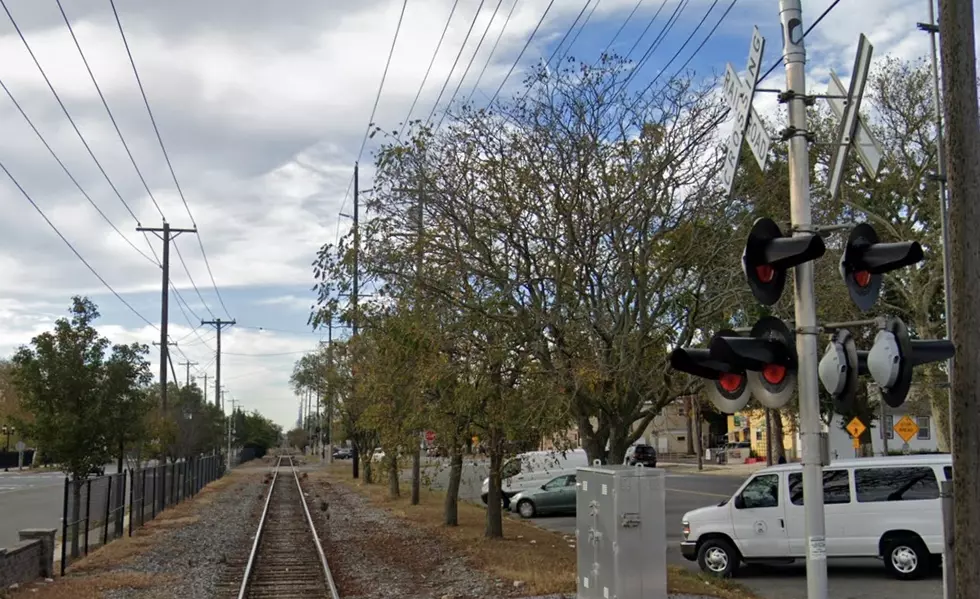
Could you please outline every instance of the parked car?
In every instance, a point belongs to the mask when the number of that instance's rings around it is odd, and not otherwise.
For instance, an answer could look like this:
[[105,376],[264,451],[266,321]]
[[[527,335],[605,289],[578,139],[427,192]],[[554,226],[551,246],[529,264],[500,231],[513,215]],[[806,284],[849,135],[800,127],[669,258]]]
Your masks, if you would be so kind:
[[[939,481],[952,479],[952,463],[950,454],[894,456],[833,461],[823,471],[826,532],[824,548],[827,558],[873,557],[882,559],[888,572],[897,579],[918,579],[941,561],[943,534]],[[805,530],[802,466],[796,462],[764,468],[748,479],[732,497],[716,505],[693,510],[683,515],[681,553],[687,560],[697,561],[702,571],[721,576],[734,576],[742,563],[779,561],[790,562],[805,558],[808,544]]]
[[334,450],[332,455],[334,459],[338,459],[342,460],[351,459],[353,454],[352,450],[348,448],[341,447]]
[[[505,509],[510,508],[511,500],[516,494],[526,490],[536,489],[546,482],[557,476],[575,474],[577,468],[589,465],[585,449],[574,449],[566,452],[552,451],[537,451],[522,453],[507,461],[501,466],[501,479],[502,503]],[[481,498],[486,505],[489,492],[489,477],[482,483]]]
[[557,513],[576,513],[576,474],[567,474],[552,479],[537,489],[528,489],[514,495],[511,501],[511,509],[524,518]]
[[636,444],[627,449],[624,460],[624,465],[633,466],[639,464],[645,467],[655,468],[657,465],[657,453],[653,446],[646,444]]
[[93,466],[89,469],[89,476],[100,477],[105,475],[105,467],[97,465]]

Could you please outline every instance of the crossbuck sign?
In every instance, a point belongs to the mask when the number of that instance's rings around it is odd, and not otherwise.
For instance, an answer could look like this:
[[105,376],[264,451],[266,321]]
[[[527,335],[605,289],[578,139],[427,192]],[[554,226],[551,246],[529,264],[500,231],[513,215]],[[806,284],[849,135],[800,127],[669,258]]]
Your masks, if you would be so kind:
[[749,146],[761,169],[765,169],[770,148],[771,140],[765,129],[761,119],[752,106],[756,85],[759,77],[765,41],[756,26],[753,31],[747,68],[748,80],[742,80],[729,62],[726,66],[726,72],[723,89],[726,101],[735,113],[735,120],[733,129],[727,140],[727,150],[722,177],[727,195],[731,194],[743,139],[748,138]]

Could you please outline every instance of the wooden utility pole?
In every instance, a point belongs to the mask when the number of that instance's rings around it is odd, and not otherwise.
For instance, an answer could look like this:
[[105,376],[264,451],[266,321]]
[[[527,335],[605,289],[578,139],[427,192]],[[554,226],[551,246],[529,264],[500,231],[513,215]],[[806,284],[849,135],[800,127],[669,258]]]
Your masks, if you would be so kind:
[[204,403],[207,404],[207,400],[208,380],[209,376],[207,373],[203,374],[204,383],[203,388],[203,395]]
[[186,371],[185,380],[185,385],[190,387],[190,367],[199,363],[195,362],[192,362],[188,360],[187,362],[178,363],[179,366],[185,366]]
[[950,268],[952,317],[950,322],[951,338],[956,349],[958,367],[953,374],[950,434],[954,473],[953,490],[955,541],[952,548],[954,556],[955,588],[949,596],[958,599],[972,599],[980,586],[980,561],[976,557],[976,547],[980,546],[980,444],[980,345],[980,318],[975,303],[980,294],[980,244],[975,240],[980,226],[980,138],[978,106],[973,4],[972,0],[939,0],[939,23],[942,71],[943,111],[947,134],[945,141],[949,203]]
[[218,407],[223,409],[223,397],[219,391],[221,386],[221,334],[224,327],[232,326],[236,324],[236,320],[226,321],[219,318],[212,321],[201,321],[201,326],[208,325],[215,326],[217,332],[216,351],[216,374],[215,381],[216,395],[215,400]]
[[136,230],[140,232],[151,232],[163,241],[162,265],[161,263],[162,277],[160,343],[160,368],[161,402],[162,408],[166,412],[168,391],[167,386],[167,368],[169,360],[168,335],[169,307],[169,253],[171,241],[182,233],[197,233],[196,228],[189,229],[173,228],[165,220],[161,228],[146,227],[138,226]]
[[[353,194],[353,230],[354,236],[352,286],[352,339],[357,337],[359,322],[358,305],[359,295],[359,254],[360,246],[359,223],[359,166],[355,162],[354,171]],[[359,446],[354,443],[352,459],[352,475],[355,480],[359,478]],[[354,362],[352,358],[351,362],[352,374],[352,395],[356,390],[356,384],[354,380]]]

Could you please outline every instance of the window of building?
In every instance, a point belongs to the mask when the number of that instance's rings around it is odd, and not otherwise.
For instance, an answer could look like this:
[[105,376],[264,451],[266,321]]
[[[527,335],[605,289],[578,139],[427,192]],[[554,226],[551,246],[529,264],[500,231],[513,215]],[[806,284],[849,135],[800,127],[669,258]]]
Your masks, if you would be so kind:
[[763,431],[757,429],[755,432],[755,437],[756,441],[762,441],[763,439]]
[[893,440],[895,435],[894,430],[894,415],[885,415],[884,420],[885,434],[885,438],[889,440]]
[[741,497],[744,505],[742,509],[752,509],[759,508],[778,507],[778,484],[779,476],[776,474],[759,475],[748,483],[741,493]]
[[[824,505],[850,503],[849,475],[847,470],[828,470],[823,472],[824,490]],[[789,497],[794,505],[804,506],[804,497],[801,473],[791,473],[788,478],[789,486]]]
[[863,468],[855,469],[855,485],[857,500],[862,503],[892,501],[904,501],[938,499],[939,495],[939,487],[934,470],[930,467],[902,467],[900,468]]
[[921,416],[916,418],[916,423],[919,428],[917,435],[917,439],[922,440],[928,440],[931,438],[930,423],[930,417],[926,416]]

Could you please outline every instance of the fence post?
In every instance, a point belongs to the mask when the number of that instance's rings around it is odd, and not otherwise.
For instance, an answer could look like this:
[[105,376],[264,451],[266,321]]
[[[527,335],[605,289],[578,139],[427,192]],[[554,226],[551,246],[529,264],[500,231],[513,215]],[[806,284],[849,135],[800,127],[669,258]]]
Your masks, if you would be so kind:
[[117,500],[114,505],[117,514],[115,520],[115,538],[121,537],[123,533],[123,528],[125,517],[126,495],[125,493],[129,477],[127,476],[128,470],[123,470],[121,478],[122,482],[117,495]]
[[107,493],[105,499],[105,504],[103,528],[103,538],[102,542],[103,546],[108,543],[108,535],[110,511],[112,495],[113,481],[113,475],[108,475],[108,482]]
[[134,475],[130,480],[129,491],[129,516],[130,516],[128,528],[128,535],[132,537],[133,521],[135,514],[134,498],[136,478]]
[[157,487],[157,481],[159,477],[158,472],[160,468],[159,466],[155,467],[152,479],[153,485],[153,490],[151,498],[151,519],[155,518],[156,514],[158,490]]
[[144,522],[145,510],[146,480],[146,476],[147,470],[144,468],[141,472],[140,500],[139,525],[142,526]]
[[68,541],[67,540],[68,520],[69,482],[68,476],[65,477],[63,504],[62,542],[61,553],[61,558],[60,573],[64,577],[67,558],[67,554],[66,550]]
[[84,555],[88,555],[88,544],[90,521],[91,495],[91,487],[92,479],[88,478],[86,481],[86,492],[85,515],[85,532]]

